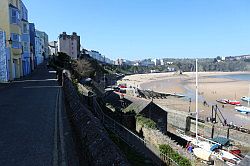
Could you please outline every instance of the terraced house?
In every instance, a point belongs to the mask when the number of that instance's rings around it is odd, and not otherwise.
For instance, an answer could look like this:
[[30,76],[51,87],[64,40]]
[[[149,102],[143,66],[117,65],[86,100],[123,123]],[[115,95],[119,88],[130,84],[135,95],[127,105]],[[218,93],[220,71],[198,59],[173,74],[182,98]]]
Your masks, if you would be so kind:
[[31,63],[30,48],[30,39],[29,28],[28,15],[28,11],[26,7],[25,6],[21,0],[20,3],[20,20],[22,31],[21,35],[22,47],[22,69],[23,75],[29,75],[27,74],[31,73],[31,66],[30,61]]
[[21,8],[20,4],[20,0],[1,0],[0,3],[0,27],[6,34],[6,39],[7,47],[10,48],[10,58],[7,63],[8,63],[9,75],[9,79],[12,80],[15,78],[19,78],[19,77],[23,76],[22,67],[22,49],[21,38],[22,30],[20,24],[20,8]]

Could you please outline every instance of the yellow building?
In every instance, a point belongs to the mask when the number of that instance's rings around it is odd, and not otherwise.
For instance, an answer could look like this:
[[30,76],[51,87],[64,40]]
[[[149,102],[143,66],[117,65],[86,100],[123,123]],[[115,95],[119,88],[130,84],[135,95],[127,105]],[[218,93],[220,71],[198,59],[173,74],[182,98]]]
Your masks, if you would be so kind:
[[10,51],[10,59],[8,62],[9,68],[9,72],[10,80],[12,80],[16,78],[21,78],[19,77],[23,76],[22,69],[22,61],[21,56],[22,52],[21,35],[20,13],[20,1],[22,0],[0,0],[0,29],[2,29],[6,32],[7,46],[11,48]]

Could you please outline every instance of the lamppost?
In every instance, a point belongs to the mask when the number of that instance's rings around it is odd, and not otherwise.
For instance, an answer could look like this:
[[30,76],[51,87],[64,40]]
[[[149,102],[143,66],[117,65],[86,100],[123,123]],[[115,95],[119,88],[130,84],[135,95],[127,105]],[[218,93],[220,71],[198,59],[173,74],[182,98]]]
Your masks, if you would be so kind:
[[11,36],[9,40],[6,40],[6,42],[8,42],[10,47],[11,47],[13,40],[12,42]]

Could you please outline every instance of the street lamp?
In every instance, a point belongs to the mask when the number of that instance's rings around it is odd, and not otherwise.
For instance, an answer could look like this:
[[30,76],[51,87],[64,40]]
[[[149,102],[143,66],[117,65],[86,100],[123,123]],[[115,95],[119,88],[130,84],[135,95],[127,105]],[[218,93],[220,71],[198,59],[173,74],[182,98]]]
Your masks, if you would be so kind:
[[10,45],[12,45],[12,41],[13,42],[10,36],[10,39],[8,41]]

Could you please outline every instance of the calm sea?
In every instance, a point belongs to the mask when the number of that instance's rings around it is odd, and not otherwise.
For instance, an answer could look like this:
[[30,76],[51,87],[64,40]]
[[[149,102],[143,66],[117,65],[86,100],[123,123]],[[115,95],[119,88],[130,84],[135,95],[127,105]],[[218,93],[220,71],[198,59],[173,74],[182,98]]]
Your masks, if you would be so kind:
[[232,74],[230,75],[224,75],[212,76],[210,77],[217,78],[225,78],[237,80],[250,81],[250,74]]

